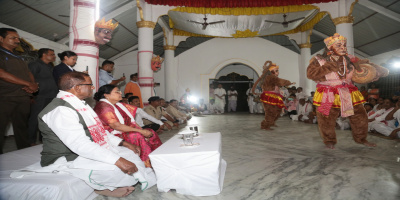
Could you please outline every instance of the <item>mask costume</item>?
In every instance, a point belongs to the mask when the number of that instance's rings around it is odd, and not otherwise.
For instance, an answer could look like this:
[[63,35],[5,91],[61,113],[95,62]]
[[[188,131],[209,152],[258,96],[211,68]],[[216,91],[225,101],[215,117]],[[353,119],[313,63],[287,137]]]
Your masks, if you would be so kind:
[[163,58],[160,58],[160,56],[153,55],[152,59],[151,60],[151,67],[154,72],[156,72],[160,70],[161,69],[161,65],[164,60]]
[[94,32],[96,44],[103,45],[109,42],[112,38],[112,34],[115,28],[117,28],[118,24],[118,22],[114,24],[113,25],[112,20],[110,20],[106,22],[104,18],[102,18],[102,19],[96,22],[95,25],[95,30]]
[[327,147],[333,149],[335,144],[337,143],[335,130],[336,120],[340,116],[349,118],[352,130],[353,138],[355,142],[369,146],[377,146],[367,141],[368,124],[368,120],[366,112],[363,106],[364,100],[363,95],[359,92],[357,87],[353,85],[353,82],[360,83],[366,83],[378,80],[381,77],[389,75],[387,69],[371,63],[366,59],[360,59],[352,55],[347,55],[346,38],[336,33],[332,37],[328,37],[324,41],[327,47],[323,55],[318,55],[311,59],[310,63],[307,69],[307,77],[317,83],[315,94],[313,100],[313,105],[317,106],[317,117],[320,134],[324,142]]
[[257,85],[261,86],[263,92],[260,96],[260,100],[263,104],[264,109],[265,113],[265,119],[261,123],[261,129],[270,130],[274,130],[269,127],[276,126],[275,123],[279,116],[280,116],[281,110],[285,107],[282,96],[279,88],[283,86],[287,86],[292,84],[290,81],[283,79],[278,78],[279,70],[279,66],[278,66],[270,61],[266,61],[263,67],[263,74],[256,82],[253,86],[252,91],[253,95]]

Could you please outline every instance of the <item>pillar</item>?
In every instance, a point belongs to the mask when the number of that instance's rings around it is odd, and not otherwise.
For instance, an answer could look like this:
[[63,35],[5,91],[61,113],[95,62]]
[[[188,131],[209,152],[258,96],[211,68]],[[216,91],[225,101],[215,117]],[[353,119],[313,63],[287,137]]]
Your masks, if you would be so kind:
[[310,92],[314,90],[315,86],[314,81],[311,80],[307,78],[307,68],[311,59],[311,49],[312,45],[310,41],[310,37],[312,32],[310,30],[301,33],[301,42],[303,42],[299,45],[300,49],[300,52],[299,73],[300,74],[299,79],[299,84],[303,89],[303,93],[306,95],[310,95]]
[[88,72],[97,90],[98,88],[98,77],[99,55],[99,47],[95,40],[94,33],[94,29],[96,20],[96,7],[100,5],[96,5],[97,0],[87,0],[83,1],[75,0],[70,0],[70,13],[69,42],[69,46],[71,51],[75,52],[78,56],[78,60],[76,66],[73,68],[77,71],[86,71],[86,67],[88,67]]
[[349,54],[354,55],[354,46],[353,31],[353,27],[354,17],[352,16],[341,16],[343,17],[338,17],[333,19],[333,23],[335,24],[336,28],[336,32],[343,36],[347,38],[347,49]]
[[151,21],[137,21],[138,33],[138,40],[139,38],[138,45],[138,79],[141,90],[142,99],[144,106],[148,106],[148,98],[154,95],[154,79],[153,72],[151,68],[151,61],[153,54],[153,30],[156,24]]
[[179,98],[177,97],[178,85],[178,74],[176,65],[174,63],[174,52],[176,48],[176,46],[170,45],[164,45],[165,55],[164,65],[165,69],[165,82],[166,86],[165,87],[166,92],[165,90],[166,99],[168,100],[175,99]]

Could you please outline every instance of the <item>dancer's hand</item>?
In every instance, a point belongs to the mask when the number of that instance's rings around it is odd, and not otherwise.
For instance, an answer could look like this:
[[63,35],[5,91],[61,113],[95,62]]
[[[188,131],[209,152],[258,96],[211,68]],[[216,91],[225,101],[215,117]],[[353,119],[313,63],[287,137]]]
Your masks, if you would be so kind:
[[291,85],[295,85],[296,83],[297,82],[292,82]]

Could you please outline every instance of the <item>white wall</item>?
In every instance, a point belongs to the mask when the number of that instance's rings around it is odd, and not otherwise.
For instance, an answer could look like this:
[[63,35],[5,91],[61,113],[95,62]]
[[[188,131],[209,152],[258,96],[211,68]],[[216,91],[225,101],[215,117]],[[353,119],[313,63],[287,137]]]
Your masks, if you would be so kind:
[[[35,49],[46,48],[54,49],[55,53],[60,53],[64,51],[69,50],[69,46],[65,45],[52,41],[46,39],[32,34],[27,32],[8,25],[1,23],[0,22],[0,27],[8,28],[12,28],[16,30],[21,38],[22,38],[29,42]],[[55,63],[53,64],[57,65],[60,61],[58,57]]]
[[[241,63],[250,67],[258,73],[258,77],[262,72],[262,67],[267,60],[271,60],[280,66],[280,77],[294,82],[299,83],[299,79],[298,60],[299,54],[262,38],[243,38],[237,39],[219,38],[215,38],[186,51],[173,59],[178,71],[177,77],[178,87],[177,95],[173,98],[179,98],[183,95],[186,88],[190,88],[192,94],[204,99],[208,98],[209,79],[214,79],[219,71],[224,67],[233,63]],[[131,73],[136,73],[138,69],[137,62],[137,51],[133,51],[115,60],[115,64],[114,77],[120,77],[124,72],[127,79]],[[165,97],[165,79],[164,66],[162,66],[161,70],[154,73],[155,82],[161,83],[161,87],[156,87],[156,92],[158,96]],[[120,88],[123,90],[127,82]]]
[[204,99],[208,98],[209,79],[215,78],[220,69],[232,63],[242,63],[254,69],[260,75],[262,71],[262,67],[267,59],[272,61],[280,66],[280,77],[298,83],[299,79],[298,60],[299,54],[262,38],[242,38],[238,39],[228,38],[215,38],[199,45],[183,53],[176,57],[176,62],[178,70],[178,77],[179,89],[177,98],[184,94],[185,88],[190,88],[192,94]]

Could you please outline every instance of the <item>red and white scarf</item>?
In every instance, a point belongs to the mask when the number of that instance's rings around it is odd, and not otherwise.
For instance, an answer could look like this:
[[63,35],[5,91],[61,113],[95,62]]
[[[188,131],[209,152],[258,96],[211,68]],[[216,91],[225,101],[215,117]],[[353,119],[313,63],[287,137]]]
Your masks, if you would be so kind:
[[82,100],[81,100],[73,94],[65,91],[60,90],[58,94],[57,93],[57,98],[63,99],[64,101],[68,102],[71,106],[75,108],[77,112],[81,115],[84,121],[87,126],[92,138],[95,143],[99,144],[99,145],[108,149],[110,145],[109,146],[109,141],[105,130],[98,116],[91,107]]

